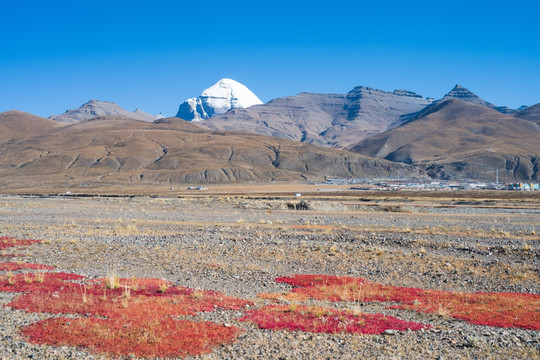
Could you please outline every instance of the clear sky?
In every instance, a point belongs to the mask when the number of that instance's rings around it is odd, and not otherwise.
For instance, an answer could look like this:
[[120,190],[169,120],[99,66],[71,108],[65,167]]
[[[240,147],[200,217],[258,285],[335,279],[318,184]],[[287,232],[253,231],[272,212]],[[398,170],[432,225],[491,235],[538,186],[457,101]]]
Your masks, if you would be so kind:
[[540,103],[540,0],[398,1],[383,0],[273,1],[168,1],[108,0],[31,1],[19,0],[0,2],[0,112],[15,109],[46,117],[81,105],[91,99],[114,101],[128,110],[140,109],[155,114],[174,115],[180,103],[188,97],[194,97],[221,78],[228,77],[243,83],[264,101],[301,92],[344,93],[359,85],[387,90],[407,89],[428,97],[440,98],[458,82],[489,102],[512,107]]

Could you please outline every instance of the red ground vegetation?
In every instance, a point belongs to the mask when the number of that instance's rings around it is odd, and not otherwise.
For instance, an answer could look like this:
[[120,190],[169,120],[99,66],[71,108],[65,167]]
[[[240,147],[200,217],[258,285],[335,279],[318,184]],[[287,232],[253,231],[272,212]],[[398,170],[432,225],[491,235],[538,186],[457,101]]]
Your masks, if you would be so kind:
[[0,263],[0,271],[16,271],[25,269],[40,270],[50,270],[54,269],[54,267],[49,265],[40,264],[20,263],[15,263],[11,262],[9,263]]
[[[511,327],[540,330],[540,295],[521,293],[466,293],[391,286],[373,283],[361,278],[328,276],[324,275],[294,275],[296,276],[279,278],[275,281],[297,286],[292,291],[297,299],[308,298],[331,301],[384,302],[395,302],[400,304],[389,308],[408,309],[428,313],[434,313],[463,320],[475,324],[502,327]],[[266,294],[266,299],[273,296]]]
[[81,280],[85,277],[76,274],[60,273],[25,273],[27,274],[8,275],[0,276],[0,292],[12,292],[17,293],[21,292],[25,293],[29,292],[36,293],[56,293],[78,285],[68,281],[75,280]]
[[137,321],[126,318],[103,319],[95,318],[81,318],[73,319],[59,318],[49,319],[35,323],[23,329],[23,333],[35,343],[62,346],[81,346],[116,356],[126,356],[133,355],[139,357],[153,358],[193,356],[208,353],[216,346],[233,341],[240,329],[233,327],[227,327],[209,322],[198,322],[183,320],[176,320],[166,317],[153,320]]
[[[0,271],[10,271],[0,277],[0,291],[22,293],[5,306],[30,312],[80,315],[85,317],[68,319],[63,317],[43,320],[26,327],[22,331],[29,341],[38,344],[82,346],[114,356],[161,357],[179,357],[209,353],[213,347],[232,341],[241,330],[235,327],[206,322],[178,319],[179,316],[195,315],[203,311],[213,311],[217,309],[242,310],[249,302],[212,291],[204,291],[175,286],[170,282],[159,279],[119,279],[115,277],[87,280],[82,276],[75,274],[47,272],[14,274],[10,272],[25,269],[53,270],[49,265],[33,264],[0,263]],[[28,245],[37,242],[30,240],[18,240],[11,238],[0,238],[2,246]]]
[[408,329],[413,330],[417,330],[430,328],[432,326],[413,322],[405,321],[394,317],[381,314],[377,314],[355,313],[350,311],[311,306],[274,305],[265,307],[261,309],[247,312],[247,314],[239,320],[252,322],[264,329],[282,329],[296,331],[323,333],[379,334],[389,329],[404,331]]
[[238,328],[205,322],[178,320],[178,316],[194,315],[202,311],[212,311],[218,308],[240,310],[250,302],[226,296],[217,292],[195,290],[183,287],[165,287],[171,284],[159,279],[118,279],[112,284],[106,279],[99,279],[86,283],[76,283],[56,279],[60,274],[48,273],[42,283],[17,282],[5,285],[12,291],[26,291],[6,305],[12,308],[41,313],[68,314],[85,315],[85,318],[68,319],[60,318],[43,320],[22,330],[31,342],[40,344],[82,346],[113,355],[135,355],[141,357],[174,357],[200,354],[210,352],[212,347],[231,341],[240,330]]
[[172,287],[163,292],[156,286],[148,286],[144,288],[133,289],[129,287],[120,287],[113,289],[98,285],[69,284],[60,291],[32,292],[19,296],[9,303],[8,306],[30,312],[62,314],[67,313],[85,315],[90,315],[114,318],[134,318],[156,319],[168,316],[180,316],[195,315],[199,312],[217,310],[215,309],[239,310],[246,306],[249,302],[223,295],[219,293],[207,291],[201,291],[180,287]]
[[41,240],[19,239],[18,239],[11,237],[1,236],[0,239],[0,250],[3,250],[8,248],[15,247],[26,246],[41,242]]
[[467,321],[472,324],[502,327],[509,327],[536,330],[540,330],[540,295],[517,293],[459,293],[428,290],[424,297],[410,304],[405,304],[392,306],[388,308],[408,309],[428,313],[433,313]]

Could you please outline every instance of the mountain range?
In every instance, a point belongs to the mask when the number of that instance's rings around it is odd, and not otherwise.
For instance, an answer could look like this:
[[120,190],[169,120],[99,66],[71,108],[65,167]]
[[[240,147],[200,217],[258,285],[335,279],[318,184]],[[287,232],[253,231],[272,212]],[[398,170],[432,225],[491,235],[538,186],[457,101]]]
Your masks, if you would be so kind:
[[325,94],[305,93],[273,100],[263,105],[254,106],[244,109],[234,109],[222,115],[213,117],[203,122],[202,125],[211,129],[222,130],[241,129],[272,136],[281,137],[323,146],[344,147],[367,137],[399,125],[401,116],[418,111],[432,103],[432,99],[426,99],[410,91],[402,90],[388,92],[361,86],[355,88],[346,94]]
[[23,185],[29,187],[41,185],[101,186],[115,184],[142,184],[212,183],[254,181],[292,181],[314,179],[323,179],[327,176],[334,177],[387,177],[397,173],[413,176],[420,176],[419,172],[410,166],[372,158],[337,149],[323,148],[290,140],[238,132],[207,131],[192,123],[176,118],[161,119],[151,123],[118,117],[102,117],[57,128],[33,138],[0,143],[0,187],[9,188]]
[[457,85],[441,99],[437,101],[406,90],[395,90],[391,92],[360,86],[355,88],[346,94],[325,94],[303,93],[293,96],[275,99],[263,105],[229,111],[223,115],[212,117],[201,124],[211,129],[222,130],[243,130],[325,146],[345,148],[362,140],[403,124],[429,105],[450,99],[457,99],[492,108],[503,113],[512,113],[516,110],[494,105],[483,100],[460,85]]
[[540,126],[533,121],[521,119],[483,106],[456,99],[448,99],[429,106],[406,123],[401,126],[363,140],[349,147],[350,151],[378,158],[423,167],[431,177],[447,179],[488,179],[495,180],[497,173],[501,181],[529,180],[540,181]]
[[111,102],[92,100],[75,109],[47,119],[18,111],[0,113],[0,186],[9,187],[43,182],[87,186],[110,184],[195,183],[210,183],[248,181],[284,181],[341,177],[369,177],[392,176],[399,172],[402,176],[448,179],[472,179],[514,181],[540,181],[540,104],[515,110],[489,103],[458,84],[440,100],[426,98],[407,90],[384,91],[360,86],[345,94],[325,94],[305,93],[276,99],[264,104],[245,86],[231,79],[222,79],[195,98],[188,99],[180,105],[177,116],[184,116],[186,120],[151,115],[140,110],[128,111]]

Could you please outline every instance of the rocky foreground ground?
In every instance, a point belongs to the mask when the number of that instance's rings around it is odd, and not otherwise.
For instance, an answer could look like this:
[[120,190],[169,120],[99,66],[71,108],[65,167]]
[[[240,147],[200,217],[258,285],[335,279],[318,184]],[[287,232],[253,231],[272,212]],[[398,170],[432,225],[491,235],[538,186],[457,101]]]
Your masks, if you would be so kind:
[[[460,199],[403,201],[366,199],[308,198],[299,206],[301,198],[223,196],[170,198],[133,197],[103,198],[65,198],[13,197],[0,197],[0,236],[45,240],[25,248],[1,253],[0,262],[20,261],[53,265],[59,271],[80,274],[93,278],[117,275],[121,277],[160,278],[191,288],[216,291],[253,302],[253,307],[261,307],[273,301],[256,296],[262,293],[289,292],[291,286],[273,281],[278,277],[300,274],[322,274],[358,277],[386,285],[468,292],[518,292],[538,294],[540,289],[540,204],[526,201],[505,202]],[[200,314],[200,318],[244,330],[233,343],[217,347],[200,358],[351,359],[363,358],[464,359],[472,358],[523,359],[540,358],[540,331],[475,325],[440,314],[427,314],[387,308],[388,304],[353,302],[330,302],[310,300],[309,304],[373,313],[382,312],[402,319],[429,324],[432,328],[420,331],[390,332],[379,335],[330,334],[280,330],[261,330],[254,324],[238,321],[242,311],[217,311]],[[21,327],[50,316],[0,307],[0,359],[36,358],[97,358],[106,357],[83,348],[32,345],[20,332]],[[0,305],[6,305],[16,295],[0,292]],[[14,252],[25,257],[9,257]]]

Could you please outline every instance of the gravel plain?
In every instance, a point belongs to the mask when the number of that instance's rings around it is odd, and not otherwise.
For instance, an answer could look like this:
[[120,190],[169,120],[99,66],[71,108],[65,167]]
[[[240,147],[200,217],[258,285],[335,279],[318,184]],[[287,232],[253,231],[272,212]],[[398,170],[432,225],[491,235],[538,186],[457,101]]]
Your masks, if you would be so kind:
[[[93,278],[111,275],[162,278],[179,285],[200,289],[213,290],[252,301],[259,307],[266,303],[256,294],[288,291],[290,287],[273,281],[277,277],[298,274],[322,274],[355,276],[390,285],[470,292],[484,291],[540,293],[540,204],[516,202],[499,206],[496,201],[453,202],[433,200],[410,201],[320,198],[303,198],[308,210],[296,210],[301,199],[280,197],[200,196],[177,198],[155,197],[39,197],[0,196],[0,236],[41,239],[46,242],[15,251],[26,256],[23,261],[53,265],[60,271],[77,273]],[[383,312],[403,319],[429,323],[434,327],[430,330],[373,335],[316,334],[297,332],[260,330],[251,324],[235,321],[242,314],[236,311],[219,311],[200,314],[202,319],[231,324],[245,330],[234,343],[217,348],[211,354],[199,357],[211,359],[355,359],[359,358],[396,359],[467,359],[471,358],[516,359],[540,359],[540,331],[479,326],[439,316],[385,308],[385,304],[368,303],[359,305],[364,312]],[[84,349],[69,347],[36,346],[25,341],[18,331],[21,327],[51,315],[25,313],[0,306],[0,359],[35,358],[66,359],[103,358]],[[0,305],[7,304],[14,294],[0,293]],[[325,303],[326,306],[345,308],[353,305],[346,303]],[[2,262],[21,260],[3,256]]]

